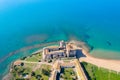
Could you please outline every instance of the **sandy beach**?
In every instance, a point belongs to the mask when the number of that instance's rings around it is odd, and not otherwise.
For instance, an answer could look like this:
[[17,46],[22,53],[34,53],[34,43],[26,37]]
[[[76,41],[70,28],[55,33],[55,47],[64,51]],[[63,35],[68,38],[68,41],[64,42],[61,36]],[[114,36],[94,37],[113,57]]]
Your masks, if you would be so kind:
[[104,59],[94,57],[88,53],[88,52],[83,49],[82,50],[83,54],[87,57],[83,57],[79,59],[81,63],[83,61],[96,65],[96,66],[104,68],[115,71],[120,72],[120,60],[116,60]]
[[[85,42],[73,40],[74,41],[70,41],[73,43],[78,46],[79,49],[82,50],[82,54],[85,56],[79,58],[80,63],[81,62],[85,61],[83,62],[87,62],[97,66],[100,67],[111,70],[115,71],[120,72],[120,60],[109,59],[99,58],[93,56],[89,53],[90,51],[90,46],[88,46]],[[97,54],[97,53],[96,52],[96,54]]]
[[[100,67],[111,70],[118,72],[120,72],[120,60],[105,59],[99,58],[92,56],[89,52],[90,47],[85,45],[87,44],[85,42],[77,41],[73,41],[75,40],[69,42],[76,44],[74,45],[76,46],[72,45],[78,49],[82,50],[82,52],[84,56],[85,57],[80,57],[79,60],[80,62],[84,62],[82,61],[90,63],[99,67]],[[9,74],[7,75],[2,79],[6,78],[4,79],[11,77],[11,75]],[[39,50],[31,54],[35,54],[42,51],[42,49]]]

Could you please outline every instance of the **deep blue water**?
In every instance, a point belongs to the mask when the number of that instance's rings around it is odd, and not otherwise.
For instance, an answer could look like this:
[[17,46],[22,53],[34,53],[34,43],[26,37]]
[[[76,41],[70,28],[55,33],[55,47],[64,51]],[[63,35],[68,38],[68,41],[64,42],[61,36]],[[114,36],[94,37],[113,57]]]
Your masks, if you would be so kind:
[[[6,56],[11,52],[13,52],[22,48],[25,47],[31,46],[45,42],[48,42],[62,40],[68,40],[73,39],[82,40],[87,42],[91,45],[95,47],[94,48],[93,52],[90,53],[94,55],[94,56],[107,58],[114,59],[120,59],[120,7],[120,1],[118,0],[21,0],[0,0],[0,60]],[[21,52],[19,53],[6,58],[0,62],[0,76],[2,76],[7,70],[8,72],[8,67],[12,61],[16,60],[22,56],[27,55],[34,51],[33,49],[32,51],[26,50],[28,51]]]

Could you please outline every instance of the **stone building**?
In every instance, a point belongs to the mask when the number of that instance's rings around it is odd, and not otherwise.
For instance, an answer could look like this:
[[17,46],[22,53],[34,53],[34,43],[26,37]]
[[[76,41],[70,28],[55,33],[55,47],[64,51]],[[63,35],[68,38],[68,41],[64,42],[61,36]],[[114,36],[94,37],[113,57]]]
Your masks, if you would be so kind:
[[58,46],[51,46],[43,48],[43,59],[46,60],[52,59],[54,58],[58,58],[67,57],[65,56],[70,57],[76,57],[76,51],[72,45],[68,43],[67,45],[64,41],[60,41],[60,45]]
[[67,57],[75,57],[76,55],[76,51],[71,44],[67,44],[66,47],[66,53]]

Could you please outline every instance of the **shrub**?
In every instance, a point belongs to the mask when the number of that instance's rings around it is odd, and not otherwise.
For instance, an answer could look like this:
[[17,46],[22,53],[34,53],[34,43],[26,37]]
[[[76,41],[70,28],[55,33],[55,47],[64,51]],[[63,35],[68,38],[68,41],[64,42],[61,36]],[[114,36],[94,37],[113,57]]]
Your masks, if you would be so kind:
[[22,61],[21,66],[24,66],[24,63]]
[[42,73],[47,76],[51,75],[50,74],[50,72],[44,69],[42,69]]
[[21,60],[24,60],[28,57],[24,56],[26,57],[22,57]]
[[31,76],[35,76],[36,75],[34,71],[33,73],[32,71]]
[[38,80],[43,76],[40,75],[36,75],[36,79]]

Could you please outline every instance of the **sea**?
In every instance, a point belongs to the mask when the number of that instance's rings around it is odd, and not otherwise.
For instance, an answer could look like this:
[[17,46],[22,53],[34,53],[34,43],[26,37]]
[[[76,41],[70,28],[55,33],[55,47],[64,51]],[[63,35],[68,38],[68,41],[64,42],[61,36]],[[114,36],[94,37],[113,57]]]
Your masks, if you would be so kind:
[[100,58],[111,59],[120,60],[120,1],[118,0],[0,0],[0,80],[1,80],[4,75],[8,73],[9,69],[10,66],[12,62],[24,56],[30,55],[31,54],[35,51],[39,49],[41,49],[43,44],[48,44],[51,42],[56,42],[62,40],[68,41],[71,40],[78,40],[86,42],[88,44],[94,48],[90,51],[90,54],[96,57]]

